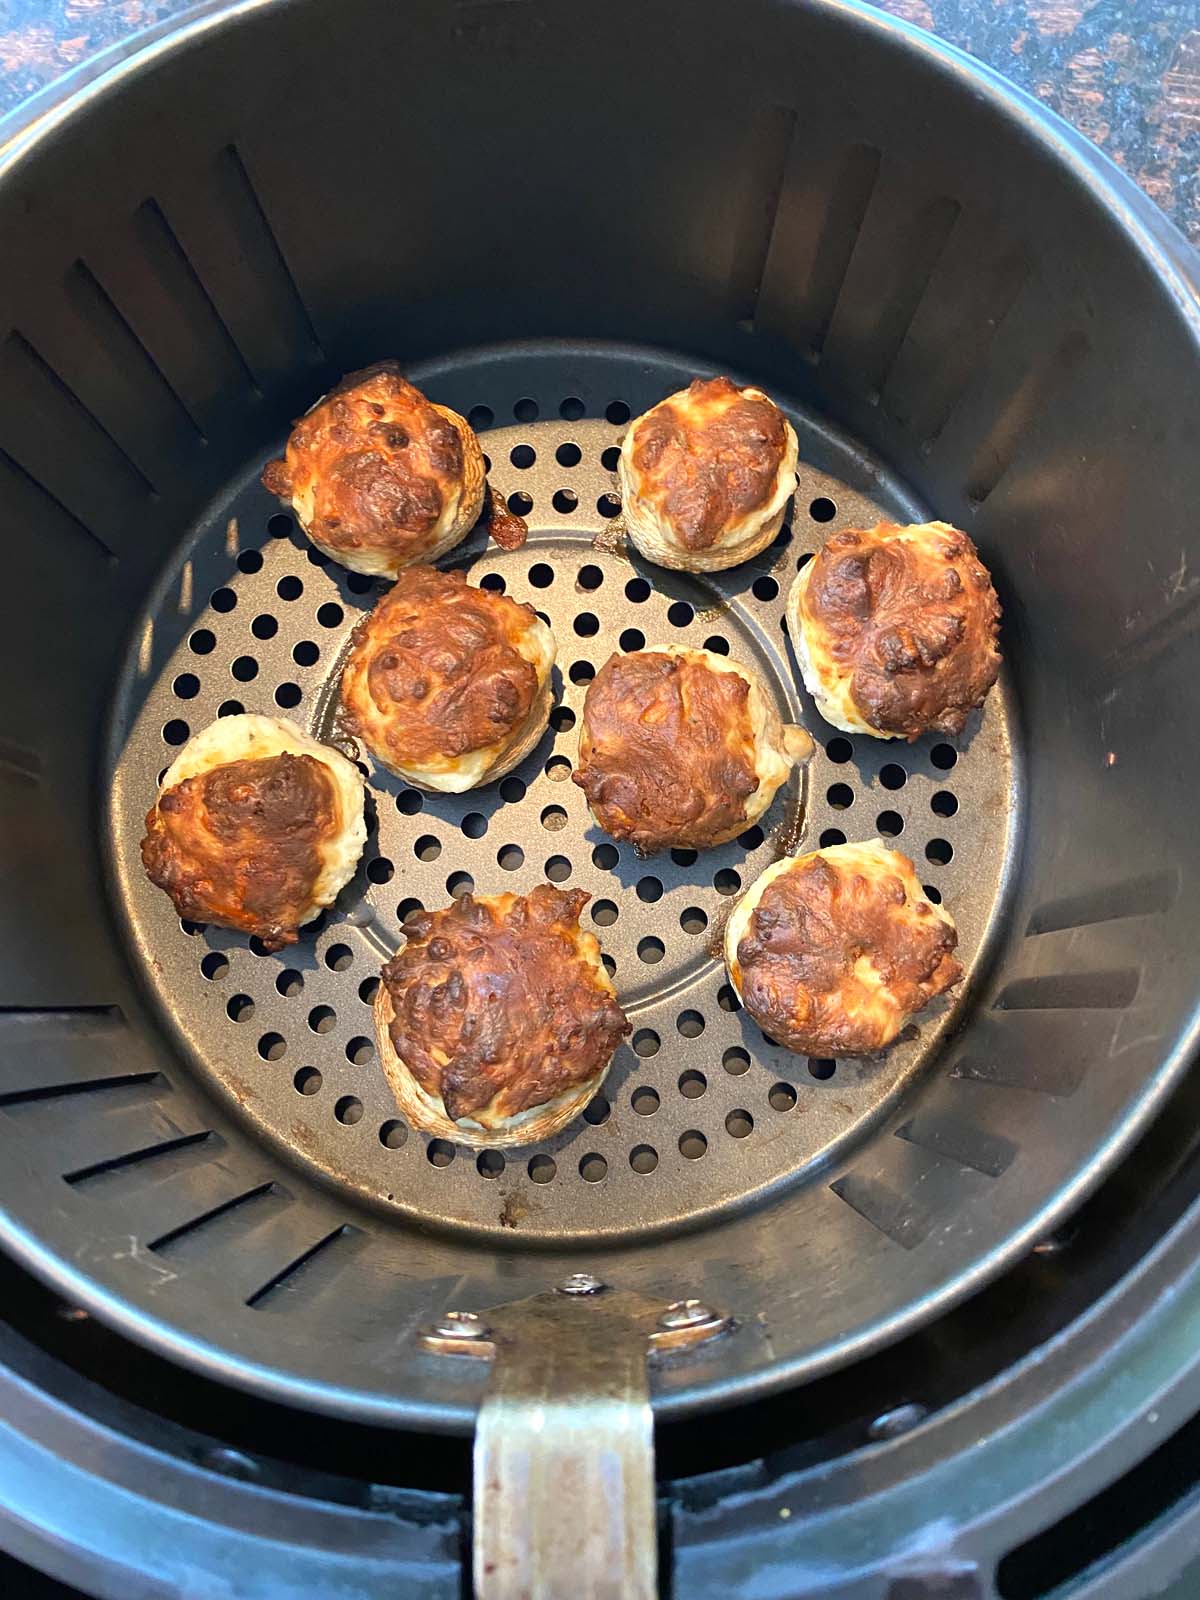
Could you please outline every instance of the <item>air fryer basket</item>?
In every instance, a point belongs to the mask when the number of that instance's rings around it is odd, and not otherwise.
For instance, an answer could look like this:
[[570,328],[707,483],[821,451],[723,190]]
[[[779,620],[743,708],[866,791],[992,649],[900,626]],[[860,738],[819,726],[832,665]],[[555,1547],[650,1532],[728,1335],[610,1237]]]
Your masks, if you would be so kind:
[[[727,1336],[656,1371],[654,1402],[665,1415],[762,1391],[845,1362],[978,1285],[1067,1211],[1152,1115],[1187,1063],[1195,1012],[1196,581],[1190,536],[1200,493],[1196,310],[1172,239],[1122,181],[1031,106],[929,39],[847,5],[756,0],[631,4],[254,0],[196,21],[0,147],[0,506],[7,577],[0,735],[0,1191],[5,1245],[70,1296],[165,1352],[239,1384],[328,1411],[445,1429],[470,1425],[487,1366],[430,1357],[414,1335],[448,1309],[488,1312],[582,1270],[661,1304],[693,1294],[738,1320]],[[504,786],[449,800],[375,782],[372,838],[356,884],[319,930],[276,958],[216,931],[182,927],[135,869],[140,817],[175,744],[229,704],[285,713],[329,735],[339,653],[371,590],[312,554],[256,481],[293,417],[343,371],[393,353],[436,398],[474,416],[500,490],[530,498],[531,544],[511,555],[475,539],[457,554],[553,618],[564,676],[552,733]],[[404,1129],[389,1104],[370,1048],[369,983],[412,901],[534,883],[544,874],[588,888],[636,1030],[593,1114],[545,1148],[477,1160]],[[725,904],[795,833],[803,797],[805,839],[893,833],[959,915],[972,974],[966,993],[881,1064],[804,1063],[774,1048],[735,1010],[709,949]],[[907,748],[836,737],[797,691],[780,609],[796,564],[837,526],[881,515],[955,520],[978,541],[1005,601],[1006,678],[968,738]],[[695,861],[615,859],[565,777],[586,675],[623,637],[723,641],[755,659],[822,746],[813,769],[747,838]],[[788,537],[749,567],[696,583],[628,562],[611,537],[611,452],[624,420],[697,371],[752,377],[780,398],[800,430],[803,468]]]

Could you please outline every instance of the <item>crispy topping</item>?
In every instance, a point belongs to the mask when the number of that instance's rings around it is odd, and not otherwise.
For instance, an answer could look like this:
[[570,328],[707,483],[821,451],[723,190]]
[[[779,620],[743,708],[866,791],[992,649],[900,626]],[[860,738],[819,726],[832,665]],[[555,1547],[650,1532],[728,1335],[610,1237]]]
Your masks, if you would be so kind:
[[694,380],[687,389],[668,398],[636,421],[632,454],[638,499],[655,504],[685,549],[704,550],[714,546],[731,525],[770,501],[787,447],[787,427],[782,413],[767,397],[741,391],[726,377]]
[[480,901],[466,894],[445,910],[415,915],[405,924],[406,944],[381,973],[393,1008],[388,1032],[397,1055],[428,1095],[439,1095],[451,1119],[488,1117],[489,1122],[538,1107],[601,1073],[630,1026],[604,982],[594,937],[579,930],[579,915],[590,896],[541,884],[527,896],[503,895]]
[[300,919],[312,904],[314,887],[323,868],[321,845],[333,836],[340,822],[334,782],[323,763],[308,755],[281,754],[270,758],[233,761],[188,779],[163,794],[147,816],[141,857],[150,879],[168,893],[182,917],[258,935],[269,950],[295,943]]
[[758,789],[754,736],[749,713],[749,684],[739,674],[711,669],[703,661],[648,650],[610,656],[589,686],[584,703],[579,766],[572,779],[584,790],[599,825],[614,837],[629,840],[646,852],[673,845],[701,848],[734,836],[746,821],[745,801]]

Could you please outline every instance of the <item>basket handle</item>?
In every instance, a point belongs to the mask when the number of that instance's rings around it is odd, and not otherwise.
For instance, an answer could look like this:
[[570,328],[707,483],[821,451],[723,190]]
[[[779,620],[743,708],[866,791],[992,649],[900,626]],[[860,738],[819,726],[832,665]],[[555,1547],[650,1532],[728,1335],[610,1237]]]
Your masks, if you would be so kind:
[[492,1377],[477,1422],[474,1453],[474,1588],[478,1600],[655,1600],[657,1590],[657,1544],[653,1433],[647,1355],[684,1350],[726,1331],[732,1323],[694,1300],[663,1306],[628,1291],[610,1289],[588,1274],[576,1274],[549,1292],[487,1312],[487,1317],[450,1312],[424,1339],[427,1350],[491,1359]]

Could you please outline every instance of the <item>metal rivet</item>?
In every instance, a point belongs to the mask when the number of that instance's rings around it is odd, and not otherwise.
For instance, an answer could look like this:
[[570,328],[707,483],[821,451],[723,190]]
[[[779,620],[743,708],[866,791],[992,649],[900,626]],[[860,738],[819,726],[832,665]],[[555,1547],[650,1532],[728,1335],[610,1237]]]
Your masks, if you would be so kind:
[[606,1288],[604,1283],[593,1275],[581,1272],[571,1274],[557,1286],[558,1292],[568,1295],[577,1296],[594,1294]]
[[478,1339],[483,1338],[488,1330],[480,1316],[472,1312],[449,1311],[443,1315],[432,1330],[434,1335],[441,1338]]
[[1051,1256],[1059,1254],[1071,1247],[1078,1236],[1078,1225],[1069,1224],[1056,1232],[1038,1241],[1033,1247],[1033,1254],[1040,1256]]
[[714,1319],[715,1314],[710,1307],[695,1299],[673,1302],[658,1318],[660,1328],[674,1330],[690,1328]]
[[928,1414],[928,1408],[921,1403],[911,1402],[899,1406],[875,1418],[868,1428],[868,1436],[873,1440],[880,1441],[898,1437],[918,1425]]
[[214,1445],[204,1445],[194,1450],[194,1457],[200,1466],[240,1481],[252,1482],[258,1480],[261,1475],[259,1463],[253,1458],[231,1447]]

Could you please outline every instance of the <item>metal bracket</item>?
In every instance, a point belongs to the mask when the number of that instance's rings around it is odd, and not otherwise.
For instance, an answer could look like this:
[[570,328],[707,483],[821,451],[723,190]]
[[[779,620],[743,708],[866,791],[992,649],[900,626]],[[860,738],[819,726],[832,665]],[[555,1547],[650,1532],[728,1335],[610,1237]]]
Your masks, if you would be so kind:
[[477,1423],[474,1453],[474,1586],[480,1600],[655,1600],[657,1564],[653,1432],[646,1357],[682,1353],[729,1330],[733,1320],[692,1299],[664,1306],[634,1292],[610,1288],[588,1274],[574,1274],[553,1290],[486,1313],[450,1312],[420,1338],[428,1352],[493,1361],[491,1381]]

